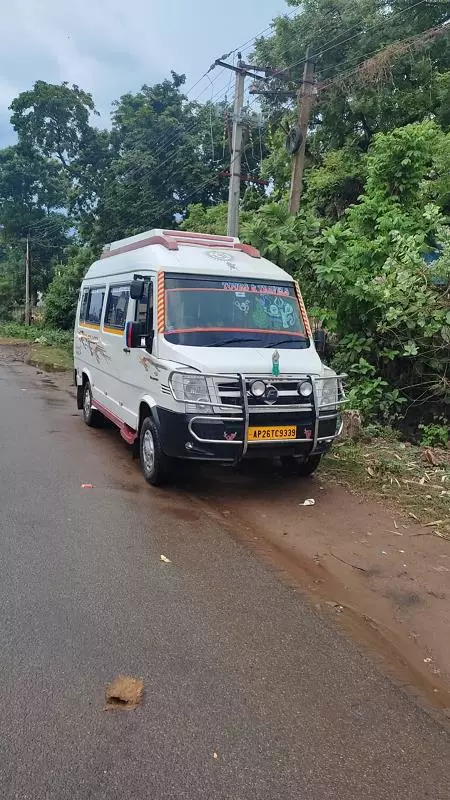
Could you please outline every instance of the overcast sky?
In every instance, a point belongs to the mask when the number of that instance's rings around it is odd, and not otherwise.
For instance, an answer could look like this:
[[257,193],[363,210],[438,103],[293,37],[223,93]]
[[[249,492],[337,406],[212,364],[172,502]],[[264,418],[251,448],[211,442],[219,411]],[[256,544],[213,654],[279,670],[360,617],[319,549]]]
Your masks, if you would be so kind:
[[[138,90],[143,83],[151,84],[170,75],[171,69],[187,75],[186,89],[193,85],[215,59],[253,37],[269,25],[275,15],[294,12],[283,0],[154,0],[70,0],[67,4],[57,0],[0,0],[2,6],[0,28],[0,147],[15,140],[10,124],[8,107],[12,99],[39,79],[54,83],[67,81],[91,92],[102,116],[97,125],[107,126],[111,102],[125,92]],[[225,92],[232,73],[216,70],[211,75],[214,81],[213,90],[206,79],[190,92],[190,99],[208,100],[213,94]]]

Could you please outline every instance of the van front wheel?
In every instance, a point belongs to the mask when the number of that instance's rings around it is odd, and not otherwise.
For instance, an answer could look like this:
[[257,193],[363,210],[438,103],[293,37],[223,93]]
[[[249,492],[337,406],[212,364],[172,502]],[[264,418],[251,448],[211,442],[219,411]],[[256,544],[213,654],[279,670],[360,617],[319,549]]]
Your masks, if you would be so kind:
[[102,423],[102,416],[98,410],[92,407],[92,392],[90,384],[87,379],[83,388],[83,396],[82,400],[83,404],[82,406],[84,422],[90,427],[99,427]]
[[171,469],[171,459],[164,454],[162,450],[158,429],[153,419],[147,416],[142,423],[140,435],[140,458],[142,470],[146,481],[153,486],[161,485],[169,480]]
[[293,456],[289,456],[281,457],[281,462],[283,470],[287,475],[296,475],[300,477],[307,477],[313,474],[319,465],[321,460],[321,454],[315,454],[303,461]]

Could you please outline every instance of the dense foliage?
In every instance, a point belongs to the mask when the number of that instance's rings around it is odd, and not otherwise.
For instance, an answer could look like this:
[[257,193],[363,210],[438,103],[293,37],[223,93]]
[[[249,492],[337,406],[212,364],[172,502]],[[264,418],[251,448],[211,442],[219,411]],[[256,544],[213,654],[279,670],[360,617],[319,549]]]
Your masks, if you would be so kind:
[[[302,290],[314,320],[329,331],[329,359],[350,375],[350,398],[368,420],[425,426],[421,434],[427,441],[448,430],[450,323],[449,286],[450,264],[450,46],[446,4],[423,0],[394,0],[389,3],[364,0],[287,0],[290,13],[275,20],[271,36],[256,41],[253,59],[277,69],[261,99],[262,116],[247,108],[244,142],[245,180],[242,185],[241,236],[301,280]],[[231,107],[226,98],[201,104],[184,96],[184,76],[172,72],[167,81],[126,94],[114,103],[109,131],[96,128],[94,99],[80,87],[37,82],[13,101],[11,120],[18,142],[0,151],[0,319],[15,315],[23,302],[25,241],[31,241],[33,294],[44,291],[46,324],[66,330],[72,326],[78,287],[86,267],[105,242],[154,226],[223,233],[226,229]],[[285,147],[286,132],[296,119],[292,95],[301,78],[307,46],[315,55],[317,90],[307,143],[304,188],[300,213],[292,218],[287,212],[291,159]],[[267,188],[253,178],[265,179]]]

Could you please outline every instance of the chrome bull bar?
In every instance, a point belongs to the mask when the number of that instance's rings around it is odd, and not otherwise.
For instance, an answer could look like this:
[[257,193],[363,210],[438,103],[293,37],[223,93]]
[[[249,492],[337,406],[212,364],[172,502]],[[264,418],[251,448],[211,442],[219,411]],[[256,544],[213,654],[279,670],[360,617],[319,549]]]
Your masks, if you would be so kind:
[[[173,370],[169,376],[168,383],[173,399],[182,405],[196,406],[200,409],[211,408],[211,413],[194,415],[188,423],[188,429],[193,439],[200,444],[218,444],[241,445],[242,449],[238,461],[246,455],[249,445],[267,444],[267,440],[260,440],[249,443],[248,436],[250,413],[248,398],[247,381],[254,380],[256,376],[247,376],[242,373],[233,373],[223,374]],[[309,411],[314,413],[312,438],[300,438],[284,440],[290,444],[306,443],[312,445],[310,453],[314,453],[319,443],[336,439],[342,432],[343,424],[342,419],[337,431],[331,436],[319,437],[319,425],[321,421],[339,418],[339,409],[346,401],[345,393],[342,382],[348,376],[344,374],[320,377],[311,375],[277,376],[276,380],[288,382],[310,380],[313,389],[312,398],[314,403],[284,407],[284,411],[301,412]],[[239,384],[240,405],[228,404],[209,399],[192,400],[177,396],[176,389],[173,384],[174,376],[192,378],[204,378],[211,398],[211,388],[215,396],[218,381],[235,381]],[[220,440],[200,437],[193,428],[196,422],[210,423],[213,421],[229,423],[233,422],[244,425],[244,439]],[[320,403],[318,384],[334,380],[337,384],[337,400],[331,403]],[[276,413],[279,407],[267,404],[267,413]],[[261,375],[257,379],[273,381],[273,376]],[[321,416],[321,412],[328,409],[333,413]],[[257,406],[258,410],[264,407]]]

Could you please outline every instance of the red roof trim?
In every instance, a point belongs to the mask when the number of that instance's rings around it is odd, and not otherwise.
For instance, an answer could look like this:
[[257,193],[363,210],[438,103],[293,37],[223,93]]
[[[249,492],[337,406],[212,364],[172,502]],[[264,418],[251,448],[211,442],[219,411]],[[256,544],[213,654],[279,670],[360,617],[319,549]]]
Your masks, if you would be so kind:
[[198,246],[207,245],[218,248],[226,248],[238,250],[254,258],[261,258],[260,252],[252,246],[247,244],[234,242],[232,237],[220,236],[216,236],[208,234],[198,234],[186,232],[180,232],[164,231],[162,235],[157,235],[131,243],[115,249],[104,251],[100,257],[101,260],[109,257],[140,249],[147,246],[156,245],[161,245],[171,251],[175,251],[179,249],[178,244]]
[[194,239],[215,240],[224,242],[234,243],[233,237],[219,235],[200,233],[184,231],[174,231],[164,230],[163,232],[164,236],[172,237],[176,239],[189,238]]
[[101,255],[100,259],[102,259],[127,252],[136,250],[151,245],[161,245],[172,251],[178,250],[178,244],[173,238],[157,235],[125,245],[116,249],[106,251]]
[[254,258],[261,258],[260,251],[248,244],[240,243],[234,243],[234,249],[238,250]]

